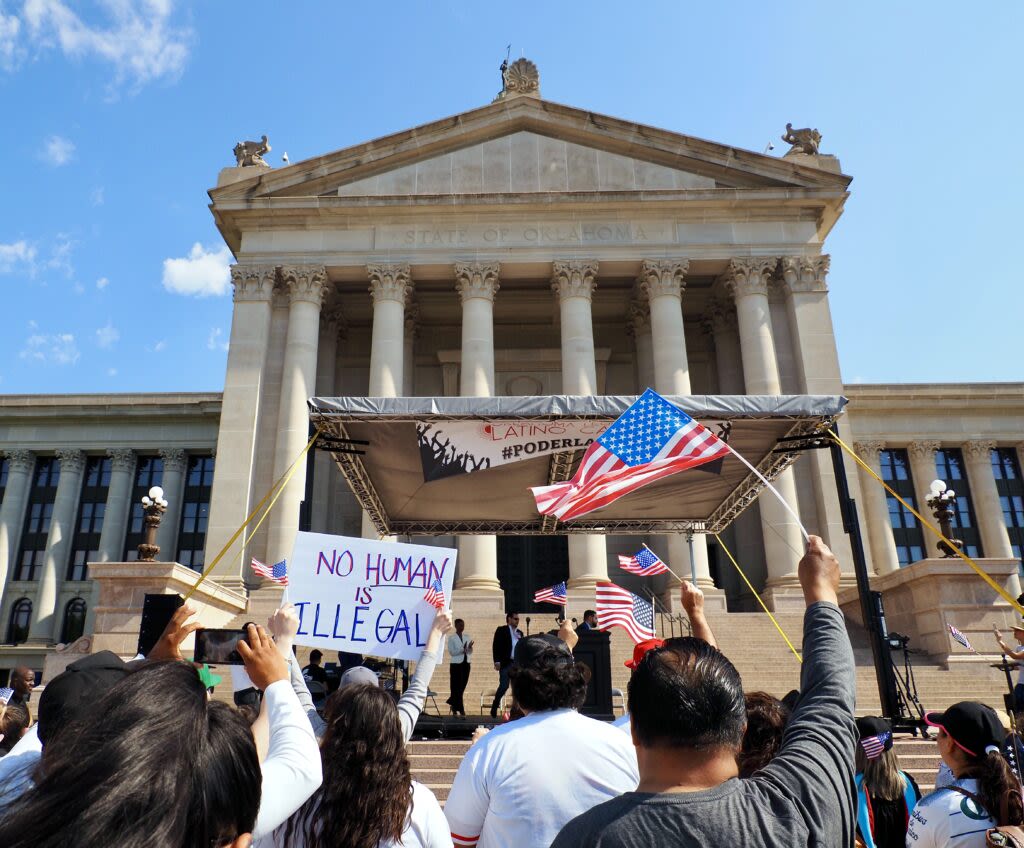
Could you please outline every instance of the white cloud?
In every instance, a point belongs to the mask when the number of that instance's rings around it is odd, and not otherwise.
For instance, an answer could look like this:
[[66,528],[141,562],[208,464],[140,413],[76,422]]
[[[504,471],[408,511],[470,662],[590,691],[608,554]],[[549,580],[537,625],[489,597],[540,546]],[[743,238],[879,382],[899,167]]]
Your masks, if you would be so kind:
[[161,339],[148,348],[149,352],[157,353],[161,352],[165,350],[167,346],[167,341]]
[[208,337],[207,346],[209,350],[228,350],[229,345],[226,341],[222,341],[223,333],[222,329],[218,327],[211,328],[211,330]]
[[104,204],[105,200],[105,189],[102,185],[93,189],[90,194],[90,200],[93,206],[100,206]]
[[96,289],[102,290],[106,288],[109,284],[109,279],[105,277],[99,277],[96,282]]
[[9,273],[21,270],[31,272],[35,266],[36,248],[24,240],[11,243],[0,243],[0,273]]
[[176,79],[182,72],[188,59],[193,33],[190,28],[174,26],[170,22],[174,0],[103,0],[99,5],[106,11],[108,20],[104,23],[83,20],[64,0],[26,0],[23,9],[23,21],[33,45],[39,48],[57,49],[70,58],[94,58],[110,63],[115,71],[113,89],[126,82],[134,91],[150,82],[161,79]]
[[[19,358],[32,362],[38,362],[46,364],[71,365],[76,364],[80,356],[73,333],[59,333],[57,334],[33,334],[28,337],[24,347],[19,354]],[[31,321],[30,326],[35,324]]]
[[225,246],[219,249],[205,248],[198,241],[193,246],[187,257],[164,259],[162,283],[168,291],[178,294],[201,297],[223,295],[228,291],[230,280],[229,264],[231,257],[230,250]]
[[71,259],[71,253],[78,243],[70,238],[65,234],[59,233],[56,241],[51,250],[49,259],[45,263],[45,268],[62,271],[69,279],[74,273],[74,268]]
[[20,62],[24,52],[22,47],[18,44],[21,22],[17,16],[4,14],[3,7],[0,3],[0,69],[11,71],[15,69]]
[[69,163],[74,157],[76,146],[72,141],[58,135],[51,135],[44,143],[44,148],[41,156],[45,162],[55,167],[59,167]]
[[120,332],[108,321],[107,325],[96,330],[96,342],[97,346],[103,349],[110,349],[120,339]]

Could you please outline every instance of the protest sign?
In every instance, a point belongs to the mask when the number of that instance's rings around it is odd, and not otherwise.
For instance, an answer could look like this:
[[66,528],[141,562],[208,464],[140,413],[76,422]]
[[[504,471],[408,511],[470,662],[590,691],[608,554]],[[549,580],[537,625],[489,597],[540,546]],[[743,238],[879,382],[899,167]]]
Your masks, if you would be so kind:
[[288,598],[297,608],[301,620],[295,643],[323,649],[398,659],[418,659],[425,644],[436,610],[423,597],[435,578],[440,580],[450,606],[457,551],[449,548],[386,542],[368,539],[299,532],[288,565]]

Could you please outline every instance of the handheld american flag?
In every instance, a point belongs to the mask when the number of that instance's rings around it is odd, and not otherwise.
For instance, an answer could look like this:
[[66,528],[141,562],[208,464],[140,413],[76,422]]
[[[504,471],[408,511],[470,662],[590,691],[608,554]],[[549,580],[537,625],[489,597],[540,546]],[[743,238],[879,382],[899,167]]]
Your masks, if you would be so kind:
[[445,607],[446,599],[442,584],[439,578],[435,578],[429,586],[425,594],[423,599],[427,601],[430,605],[440,610]]
[[642,575],[654,575],[669,572],[668,567],[645,545],[633,556],[618,555],[619,567],[631,573]]
[[700,424],[651,389],[647,389],[587,450],[572,481],[532,489],[539,513],[567,521],[604,507],[621,497],[659,479],[725,456],[729,451],[728,446]]
[[556,585],[540,589],[535,592],[534,599],[534,603],[548,603],[565,607],[567,603],[567,588],[564,581]]
[[860,739],[860,743],[867,759],[872,760],[880,756],[884,752],[886,745],[892,737],[891,730],[884,733]]
[[951,624],[948,624],[948,628],[951,636],[954,640],[968,650],[976,653],[968,639],[964,634]]
[[5,687],[0,689],[0,705],[4,705],[8,704],[15,693],[13,688]]
[[596,593],[596,609],[599,627],[603,629],[618,626],[626,630],[635,643],[655,638],[653,604],[610,582],[598,582]]
[[283,560],[270,567],[253,557],[251,564],[252,570],[256,573],[282,586],[287,586],[288,582],[286,560]]

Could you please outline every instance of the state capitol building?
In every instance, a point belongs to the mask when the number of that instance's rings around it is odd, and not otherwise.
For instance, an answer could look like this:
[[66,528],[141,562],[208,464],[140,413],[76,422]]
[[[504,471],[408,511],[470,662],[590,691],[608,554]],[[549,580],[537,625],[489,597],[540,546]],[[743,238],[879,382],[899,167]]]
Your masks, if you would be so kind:
[[[310,397],[637,395],[649,387],[668,395],[842,395],[850,400],[838,430],[875,472],[922,512],[933,478],[955,489],[954,527],[966,550],[1017,595],[1024,538],[1024,384],[843,384],[830,309],[828,235],[840,221],[852,178],[805,133],[782,156],[765,155],[544,100],[536,67],[522,58],[504,71],[504,87],[492,104],[288,166],[271,169],[256,152],[220,172],[210,193],[210,212],[232,253],[233,319],[223,393],[0,396],[0,681],[16,664],[41,669],[43,654],[93,631],[98,593],[89,578],[92,564],[131,562],[144,534],[141,496],[158,484],[169,504],[157,538],[160,558],[198,570],[218,552],[308,441]],[[412,541],[459,546],[455,601],[494,598],[494,607],[543,614],[531,603],[534,589],[567,579],[572,616],[592,605],[595,581],[636,584],[615,562],[647,541],[681,575],[691,570],[684,538],[593,535],[417,537]],[[851,461],[847,465],[873,582],[893,610],[916,609],[922,645],[945,627],[924,617],[960,602],[973,602],[979,629],[989,629],[992,597],[949,598],[928,581],[966,565],[937,558],[934,541],[902,506]],[[375,532],[329,454],[321,450],[291,485],[244,551],[235,548],[213,573],[225,588],[244,595],[261,587],[248,561],[276,562],[288,556],[297,528],[348,536]],[[760,497],[722,536],[767,604],[781,612],[803,607],[794,569],[803,545],[798,527],[772,498]],[[810,532],[824,536],[846,570],[852,568],[828,455],[803,456],[774,482]],[[711,537],[698,536],[691,563],[713,609],[752,613],[757,603]],[[671,607],[672,585],[655,583]]]

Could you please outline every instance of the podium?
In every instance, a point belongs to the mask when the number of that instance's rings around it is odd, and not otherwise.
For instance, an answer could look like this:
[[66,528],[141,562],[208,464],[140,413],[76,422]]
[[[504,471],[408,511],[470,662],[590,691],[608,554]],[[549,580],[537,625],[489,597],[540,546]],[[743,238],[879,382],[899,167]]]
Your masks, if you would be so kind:
[[591,677],[587,690],[586,698],[579,712],[590,717],[601,720],[612,720],[614,716],[612,706],[612,681],[610,659],[610,634],[606,632],[591,630],[579,632],[579,640],[573,652],[576,662],[586,664],[591,672]]

